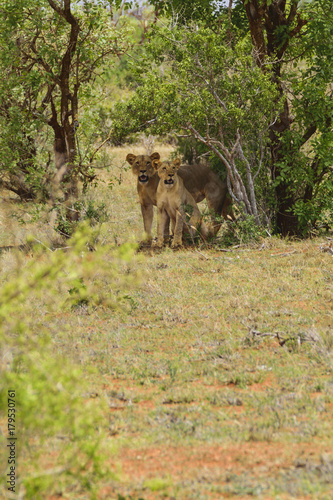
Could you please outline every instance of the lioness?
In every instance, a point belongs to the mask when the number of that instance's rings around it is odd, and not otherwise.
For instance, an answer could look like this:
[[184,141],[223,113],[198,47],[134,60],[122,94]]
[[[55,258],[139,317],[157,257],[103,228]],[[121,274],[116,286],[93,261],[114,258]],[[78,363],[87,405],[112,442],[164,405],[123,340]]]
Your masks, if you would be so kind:
[[[213,233],[216,234],[221,224],[217,223],[214,218],[214,214],[221,215],[226,219],[228,214],[228,208],[231,204],[230,198],[227,195],[227,186],[209,167],[200,164],[185,166],[180,167],[177,174],[183,179],[185,187],[192,195],[197,203],[206,198],[208,207],[212,215]],[[137,188],[139,196],[144,225],[144,229],[148,240],[152,239],[153,206],[157,204],[156,199],[156,193],[159,182],[159,178],[157,173],[152,164],[153,160],[159,160],[160,156],[157,151],[151,155],[141,155],[127,154],[126,161],[132,166],[132,172],[137,178]],[[165,237],[169,235],[167,226]]]
[[[182,240],[183,230],[188,231],[192,238],[196,235],[196,231],[200,229],[200,232],[203,237],[207,237],[208,231],[202,220],[200,212],[194,198],[191,194],[185,187],[182,178],[177,175],[177,172],[180,167],[181,160],[177,159],[172,162],[161,162],[158,160],[153,160],[153,166],[157,171],[160,181],[158,185],[156,194],[158,214],[158,235],[157,246],[162,248],[164,241],[165,228],[170,217],[172,225],[174,235],[172,245],[174,248],[182,245]],[[189,219],[186,223],[186,220],[187,212],[189,212]]]

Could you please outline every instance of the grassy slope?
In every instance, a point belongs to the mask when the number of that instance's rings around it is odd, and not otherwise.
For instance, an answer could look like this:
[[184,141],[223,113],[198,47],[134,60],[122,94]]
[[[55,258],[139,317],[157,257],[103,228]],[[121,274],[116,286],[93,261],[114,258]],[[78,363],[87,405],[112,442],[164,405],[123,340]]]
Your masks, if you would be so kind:
[[[104,421],[109,436],[104,445],[110,448],[108,464],[117,474],[115,481],[107,480],[98,485],[99,498],[117,498],[118,494],[135,499],[175,498],[181,500],[231,497],[246,498],[254,495],[260,498],[329,498],[333,479],[333,431],[332,320],[333,292],[332,255],[320,251],[324,238],[297,242],[268,239],[253,247],[241,247],[227,252],[201,247],[174,252],[167,248],[162,252],[146,251],[134,266],[142,271],[142,286],[137,290],[129,291],[129,312],[117,312],[101,309],[59,313],[46,320],[54,332],[64,330],[68,332],[56,345],[84,367],[98,366],[98,374],[91,378],[91,397],[106,400],[109,408]],[[102,228],[101,241],[113,245],[141,236],[142,224],[134,178],[122,168],[127,152],[140,153],[140,147],[112,149],[112,173],[122,180],[110,190],[105,183],[90,191],[86,196],[108,205],[111,220]],[[15,221],[7,224],[10,207],[2,212],[3,231],[1,245],[24,243],[25,232],[36,230],[36,238],[53,237],[43,224],[18,227]],[[11,253],[5,252],[0,257],[3,271],[10,272],[15,263]],[[62,492],[65,498],[88,498],[84,493],[67,491]],[[161,153],[164,158],[171,150],[165,147]],[[102,172],[101,176],[106,182],[110,174]]]

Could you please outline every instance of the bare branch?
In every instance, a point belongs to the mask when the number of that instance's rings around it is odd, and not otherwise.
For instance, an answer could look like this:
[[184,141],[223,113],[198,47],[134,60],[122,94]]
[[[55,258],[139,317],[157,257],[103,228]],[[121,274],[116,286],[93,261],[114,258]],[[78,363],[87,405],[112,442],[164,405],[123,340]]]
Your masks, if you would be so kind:
[[[207,130],[207,138],[204,138],[190,123],[186,126],[194,135],[198,140],[208,146],[223,162],[227,169],[227,176],[228,190],[235,201],[239,204],[243,204],[245,211],[248,215],[254,215],[259,224],[259,221],[255,199],[254,192],[250,194],[250,199],[249,199],[245,185],[235,163],[235,156],[238,151],[239,153],[240,143],[240,136],[237,132],[236,140],[231,151],[231,153],[222,142],[210,138]],[[249,184],[253,186],[252,177]],[[251,169],[247,174],[251,176]],[[218,146],[217,148],[214,144]]]
[[90,157],[89,162],[89,164],[92,164],[94,158],[98,151],[110,140],[112,133],[111,129],[110,131],[107,138],[95,149]]
[[239,132],[237,130],[238,144],[238,152],[246,167],[246,174],[248,186],[249,194],[249,199],[251,207],[251,213],[254,215],[256,223],[259,225],[260,221],[259,222],[259,217],[257,209],[257,205],[256,201],[254,185],[251,169],[250,163],[249,162],[245,156],[241,145]]
[[259,175],[261,168],[264,156],[264,150],[262,137],[260,137],[260,152],[259,165],[257,171],[253,177],[253,181],[255,181],[256,177]]
[[48,0],[49,5],[53,8],[52,9],[56,11],[59,15],[63,15],[63,12],[61,7],[58,3],[58,2],[52,0]]
[[237,198],[233,191],[233,189],[231,185],[230,177],[228,171],[227,173],[227,183],[228,191],[231,197],[235,200],[237,204],[240,204],[241,201]]

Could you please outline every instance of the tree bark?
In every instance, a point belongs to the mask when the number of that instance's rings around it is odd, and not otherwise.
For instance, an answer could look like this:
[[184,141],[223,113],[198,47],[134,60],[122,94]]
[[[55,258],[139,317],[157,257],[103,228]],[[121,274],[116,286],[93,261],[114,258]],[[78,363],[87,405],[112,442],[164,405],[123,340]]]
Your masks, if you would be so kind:
[[77,198],[78,194],[78,184],[77,173],[75,173],[75,162],[77,154],[75,138],[75,123],[78,119],[77,115],[78,105],[78,92],[79,84],[76,82],[73,95],[70,90],[70,76],[73,69],[72,64],[80,30],[78,19],[71,13],[71,0],[64,0],[64,6],[62,9],[56,1],[48,0],[51,7],[70,24],[70,36],[66,51],[61,62],[61,70],[59,78],[59,84],[61,96],[60,107],[60,124],[53,104],[52,117],[49,123],[52,127],[54,131],[55,137],[54,147],[58,181],[66,183],[65,193],[65,200],[73,197]]
[[[298,2],[291,5],[288,15],[286,8],[286,0],[274,0],[268,5],[266,0],[242,0],[248,19],[256,61],[263,72],[270,71],[272,81],[277,85],[278,93],[278,100],[284,100],[284,107],[274,124],[270,128],[269,134],[270,140],[271,166],[272,180],[279,178],[281,173],[279,165],[284,156],[282,135],[289,130],[292,122],[289,105],[281,79],[282,59],[288,47],[290,39],[298,34],[306,22],[297,14]],[[291,192],[289,182],[281,179],[275,190],[277,205],[276,224],[283,236],[298,234],[298,217],[292,213],[295,201]],[[290,32],[283,44],[279,36],[283,27]],[[273,64],[265,65],[266,56],[273,60]],[[297,17],[297,23],[292,30],[291,27]]]

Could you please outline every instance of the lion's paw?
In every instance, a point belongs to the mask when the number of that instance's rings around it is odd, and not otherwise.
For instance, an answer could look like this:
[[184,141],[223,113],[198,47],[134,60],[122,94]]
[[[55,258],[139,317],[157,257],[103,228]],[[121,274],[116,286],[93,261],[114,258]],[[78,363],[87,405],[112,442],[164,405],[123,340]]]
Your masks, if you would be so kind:
[[159,249],[163,248],[164,245],[164,241],[162,240],[154,240],[154,241],[152,245],[154,248],[158,248]]

